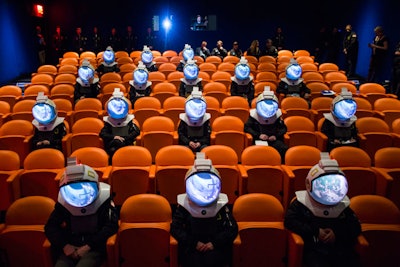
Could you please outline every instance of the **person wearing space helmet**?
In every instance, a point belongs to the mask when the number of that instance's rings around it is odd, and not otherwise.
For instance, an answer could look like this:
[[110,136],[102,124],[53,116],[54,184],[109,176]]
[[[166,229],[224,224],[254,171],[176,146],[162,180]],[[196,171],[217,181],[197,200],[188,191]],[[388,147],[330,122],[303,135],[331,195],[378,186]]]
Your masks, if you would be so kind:
[[207,105],[205,100],[198,88],[195,86],[190,96],[186,99],[185,108],[185,113],[181,113],[179,116],[180,120],[178,127],[178,143],[185,146],[189,147],[193,152],[199,152],[205,147],[210,145],[211,136],[211,128],[210,121],[211,115],[208,113],[206,113]]
[[44,227],[46,236],[50,242],[54,258],[56,259],[55,266],[91,266],[96,267],[103,265],[106,255],[106,247],[107,239],[118,231],[118,216],[111,197],[110,185],[103,182],[98,182],[98,175],[94,169],[87,165],[76,163],[76,158],[68,158],[68,164],[59,183],[60,187],[57,201],[54,209]]
[[64,117],[57,117],[57,109],[55,103],[50,99],[43,92],[39,92],[34,105],[32,109],[32,114],[34,118],[32,122],[33,126],[35,127],[35,131],[31,141],[32,143],[32,150],[35,150],[43,148],[54,148],[60,150],[62,153],[62,140],[66,133],[66,126],[64,122]]
[[253,144],[266,144],[275,148],[280,153],[282,162],[284,162],[284,158],[288,147],[284,142],[284,135],[287,131],[287,128],[282,118],[282,112],[279,108],[278,99],[272,90],[271,92],[269,87],[266,87],[263,93],[259,94],[256,101],[256,108],[250,109],[250,115],[244,126],[244,131],[251,134],[253,140]]
[[285,77],[281,78],[281,80],[278,85],[277,90],[277,94],[282,94],[286,97],[291,96],[301,97],[309,101],[310,94],[311,92],[304,82],[303,78],[301,78],[302,73],[302,69],[295,59],[291,59],[289,65],[287,66],[285,71],[286,73]]
[[108,116],[103,116],[104,123],[104,127],[100,130],[99,136],[103,139],[104,147],[109,156],[109,160],[110,166],[112,163],[112,158],[114,154],[119,148],[130,145],[134,145],[135,138],[140,135],[140,130],[138,126],[133,122],[134,116],[133,114],[128,114],[129,108],[128,101],[120,90],[117,88],[115,88],[113,94],[110,99],[107,101],[106,105]]
[[238,226],[227,204],[228,200],[227,194],[221,193],[221,180],[218,171],[213,167],[210,159],[206,159],[204,153],[197,153],[194,165],[186,174],[185,179],[186,193],[177,195],[177,200],[178,204],[174,213],[170,229],[171,233],[178,242],[178,259],[181,267],[216,267],[229,266],[232,255],[232,244],[238,233]]
[[153,61],[153,59],[154,57],[152,52],[149,47],[145,45],[141,54],[141,60],[145,66],[149,73],[150,72],[157,71],[158,69],[158,68],[155,61]]
[[323,114],[325,119],[321,127],[321,132],[325,134],[328,138],[327,147],[327,151],[330,152],[333,148],[341,146],[352,146],[359,147],[358,132],[356,125],[357,117],[353,114],[355,114],[357,109],[357,105],[356,101],[352,98],[352,93],[345,88],[343,88],[341,93],[333,99],[331,106],[331,112]]
[[88,60],[84,59],[82,63],[78,70],[78,75],[75,86],[74,97],[75,102],[83,98],[96,98],[100,91],[99,78],[95,76],[95,70]]
[[360,222],[353,210],[349,207],[350,201],[347,195],[348,189],[348,185],[347,180],[344,174],[340,169],[336,160],[330,158],[328,152],[321,152],[321,161],[310,169],[306,179],[305,184],[306,190],[296,191],[296,197],[289,206],[285,215],[284,222],[285,227],[289,230],[300,235],[304,241],[303,260],[307,267],[326,266],[330,267],[345,266],[351,267],[360,266],[359,256],[354,249],[357,242],[357,238],[361,233],[361,227]]
[[249,108],[254,97],[255,92],[254,85],[254,81],[252,76],[250,76],[250,67],[246,58],[242,56],[239,62],[235,67],[235,71],[234,69],[235,75],[231,79],[231,83],[230,92],[231,96],[241,96],[248,100]]
[[202,80],[203,79],[198,77],[199,72],[199,68],[195,61],[188,59],[183,69],[184,76],[185,77],[181,78],[181,81],[179,89],[179,95],[184,97],[188,97],[191,93],[194,87],[197,87],[201,92],[203,89]]
[[131,102],[132,106],[134,106],[134,104],[138,98],[145,96],[150,96],[152,89],[152,82],[148,80],[149,74],[148,70],[147,70],[145,64],[144,66],[143,62],[139,61],[137,68],[133,71],[133,80],[129,81],[130,88],[129,93],[129,98]]
[[109,45],[103,53],[103,60],[98,66],[96,70],[100,77],[105,73],[112,72],[120,72],[120,70],[118,64],[115,60],[115,53],[112,47],[110,46]]
[[183,72],[184,67],[188,60],[194,60],[194,51],[192,47],[188,44],[185,44],[183,51],[182,49],[182,54],[183,58],[179,63],[177,66],[176,70],[182,72]]

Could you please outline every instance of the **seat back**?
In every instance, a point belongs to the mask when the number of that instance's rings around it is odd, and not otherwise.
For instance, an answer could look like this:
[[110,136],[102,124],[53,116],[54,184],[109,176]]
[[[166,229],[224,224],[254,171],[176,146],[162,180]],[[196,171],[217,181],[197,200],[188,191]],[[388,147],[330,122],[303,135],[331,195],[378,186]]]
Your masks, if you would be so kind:
[[24,120],[32,122],[33,118],[32,109],[35,104],[36,104],[36,100],[30,99],[24,99],[20,101],[19,101],[14,105],[12,114],[11,115],[12,120]]
[[228,97],[224,98],[221,104],[221,112],[224,116],[225,115],[235,116],[241,119],[243,123],[246,123],[250,114],[250,109],[248,101],[243,97],[241,96],[226,96]]
[[144,121],[148,118],[155,116],[158,116],[162,114],[162,108],[161,103],[159,99],[153,96],[145,96],[137,99],[134,104],[133,108],[133,112],[135,116],[135,118],[141,126],[143,125]]
[[103,140],[100,138],[99,134],[101,130],[104,126],[104,122],[98,118],[86,117],[88,118],[83,118],[77,121],[72,125],[71,132],[72,134],[69,141],[70,143],[70,151],[72,152],[79,148],[86,147],[94,147],[103,148],[104,146]]
[[375,100],[373,104],[373,109],[382,113],[384,117],[383,118],[385,122],[389,125],[390,130],[392,130],[392,125],[393,121],[400,117],[400,100],[396,98],[386,97],[384,98],[380,98]]
[[0,150],[0,211],[6,211],[11,204],[14,200],[14,194],[12,188],[12,182],[17,175],[22,172],[19,156],[15,151],[7,150]]
[[83,98],[76,102],[74,106],[74,111],[72,115],[72,119],[73,123],[74,123],[82,118],[89,117],[99,118],[101,116],[103,109],[103,105],[101,101],[99,99],[95,98]]
[[177,96],[172,96],[166,99],[165,100],[163,104],[163,110],[162,115],[167,117],[173,120],[176,129],[178,128],[179,122],[180,121],[179,114],[185,112],[185,108],[186,98],[181,96],[175,95]]

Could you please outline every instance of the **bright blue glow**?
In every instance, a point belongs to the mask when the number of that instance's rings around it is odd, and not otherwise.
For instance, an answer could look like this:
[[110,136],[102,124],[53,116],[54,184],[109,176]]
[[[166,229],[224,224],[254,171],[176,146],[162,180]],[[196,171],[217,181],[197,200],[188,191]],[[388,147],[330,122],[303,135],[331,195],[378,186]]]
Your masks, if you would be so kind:
[[54,107],[46,103],[38,103],[33,106],[32,111],[33,117],[41,124],[46,124],[44,125],[51,123],[57,117],[57,113]]
[[352,99],[344,99],[334,104],[333,109],[333,115],[340,120],[342,120],[342,121],[350,119],[356,112],[357,108],[357,103]]
[[153,55],[151,51],[143,51],[141,54],[141,60],[144,64],[148,64],[152,62],[153,60]]
[[236,78],[240,80],[244,80],[248,78],[249,78],[250,72],[250,67],[246,64],[240,64],[235,67],[235,74]]
[[135,83],[138,84],[143,84],[147,83],[148,79],[148,75],[149,75],[147,71],[143,69],[136,69],[133,73],[133,78]]
[[271,99],[264,99],[266,100],[261,101],[256,104],[256,110],[258,115],[265,119],[267,119],[275,115],[279,107],[277,102]]
[[286,70],[286,78],[292,80],[296,80],[300,78],[302,74],[302,70],[301,66],[297,64],[292,64],[294,65],[289,65]]
[[185,110],[186,114],[190,120],[190,121],[194,122],[198,121],[203,117],[206,112],[207,107],[205,101],[201,100],[203,99],[198,99],[194,98],[196,99],[192,99],[186,102],[185,106]]
[[62,197],[66,202],[72,206],[80,208],[80,207],[84,207],[92,204],[97,197],[99,192],[98,191],[98,186],[96,182],[77,182],[65,185],[60,188],[60,192]]
[[164,19],[162,23],[162,25],[166,32],[167,32],[171,29],[172,25],[172,22],[168,17]]
[[80,78],[84,83],[88,83],[90,80],[90,79],[94,78],[94,73],[93,69],[86,66],[82,66],[84,67],[80,67],[78,71],[78,74]]
[[340,174],[327,174],[313,180],[311,185],[311,189],[310,194],[313,199],[318,202],[325,205],[335,205],[341,201],[346,195],[348,191],[348,186],[346,178]]
[[183,57],[185,61],[190,60],[188,59],[193,59],[194,57],[194,50],[191,48],[186,48],[185,50],[184,48],[182,55],[183,53]]
[[195,64],[187,64],[184,66],[184,70],[183,70],[185,78],[189,80],[192,80],[197,79],[199,70],[197,65]]
[[109,50],[105,50],[107,51],[104,51],[103,56],[104,61],[108,64],[109,64],[113,63],[115,59],[115,55],[113,51]]
[[111,98],[107,103],[107,111],[110,117],[114,119],[122,119],[126,117],[128,113],[129,107],[128,103],[122,98]]
[[199,206],[206,206],[211,204],[218,199],[221,188],[220,180],[219,177],[212,173],[206,172],[199,172],[189,176],[186,180],[186,192],[190,200]]

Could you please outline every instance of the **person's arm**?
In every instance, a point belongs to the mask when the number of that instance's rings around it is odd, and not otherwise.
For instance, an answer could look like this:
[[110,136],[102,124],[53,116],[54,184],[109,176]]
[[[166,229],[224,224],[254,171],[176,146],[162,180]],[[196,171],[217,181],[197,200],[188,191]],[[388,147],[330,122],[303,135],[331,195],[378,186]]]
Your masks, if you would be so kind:
[[340,218],[344,218],[335,225],[332,229],[335,235],[335,242],[338,244],[342,244],[346,246],[354,245],[358,237],[361,233],[361,226],[360,222],[358,218],[351,208],[347,207],[343,212]]
[[284,135],[287,131],[287,127],[284,123],[283,119],[281,117],[275,122],[277,131],[276,134],[276,139],[279,140],[284,140]]
[[99,134],[99,137],[102,138],[105,146],[109,146],[107,145],[114,139],[114,135],[112,133],[112,127],[109,123],[105,122],[104,125],[104,126],[101,130]]
[[228,247],[232,246],[232,244],[238,233],[238,227],[237,223],[228,207],[226,206],[219,211],[218,216],[222,219],[218,221],[218,233],[214,240],[211,241],[213,245],[215,248],[224,247]]
[[179,123],[178,128],[179,143],[183,145],[184,145],[188,146],[190,141],[190,140],[187,136],[187,127],[188,127],[186,123],[185,122],[181,120]]
[[50,141],[49,139],[51,147],[58,146],[56,147],[61,147],[63,138],[66,134],[66,128],[64,122],[56,126],[57,127],[53,130],[54,136]]
[[203,136],[197,140],[199,141],[201,145],[210,145],[211,143],[210,139],[211,131],[210,121],[208,120],[204,123],[203,128]]
[[58,203],[56,203],[55,208],[49,217],[46,223],[44,228],[46,236],[50,242],[52,246],[60,250],[64,249],[64,246],[68,244],[68,238],[69,234],[67,233],[66,229],[63,225],[65,224],[66,220],[66,214],[63,209],[65,209]]
[[171,235],[177,240],[179,245],[186,248],[190,249],[194,249],[196,246],[197,242],[198,241],[194,239],[194,237],[190,235],[190,221],[188,218],[189,214],[182,206],[178,205],[175,212],[174,216],[173,216],[170,228]]
[[131,121],[130,123],[129,121],[129,131],[127,136],[124,136],[125,141],[123,142],[127,145],[131,145],[140,134],[140,130],[138,126]]
[[251,134],[253,138],[253,143],[255,140],[259,140],[261,133],[258,126],[259,126],[257,121],[254,118],[250,117],[249,117],[244,126],[244,132]]

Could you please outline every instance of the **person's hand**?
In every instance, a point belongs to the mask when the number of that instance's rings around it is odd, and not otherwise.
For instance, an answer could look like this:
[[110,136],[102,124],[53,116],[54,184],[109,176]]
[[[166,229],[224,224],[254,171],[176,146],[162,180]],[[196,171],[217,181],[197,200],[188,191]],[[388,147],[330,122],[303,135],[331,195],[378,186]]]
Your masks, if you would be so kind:
[[210,242],[206,243],[206,244],[199,241],[198,241],[196,246],[196,250],[202,252],[204,252],[209,251],[214,249],[214,247],[212,243]]
[[76,247],[72,245],[68,244],[63,247],[63,251],[66,256],[75,258],[77,256],[76,251],[77,251],[77,247]]
[[259,138],[261,138],[259,139],[265,141],[268,140],[269,136],[268,138],[268,135],[264,134],[260,134]]
[[118,140],[122,142],[126,141],[125,140],[123,137],[119,136],[114,136],[114,139]]
[[198,147],[197,143],[196,143],[192,141],[189,142],[189,147],[193,149],[196,149]]
[[334,139],[333,142],[335,144],[339,144],[342,142],[338,139]]
[[276,136],[269,136],[268,139],[268,141],[276,141]]
[[47,145],[51,144],[49,143],[51,142],[47,140],[43,140],[42,143],[42,144]]
[[310,95],[311,94],[305,93],[304,97],[305,99],[309,99]]
[[318,237],[321,242],[326,243],[334,243],[335,241],[335,235],[332,229],[328,228],[322,229],[320,227],[319,231],[319,235]]
[[80,247],[76,250],[77,256],[81,258],[82,257],[89,252],[91,248],[90,247],[89,245],[85,245]]

